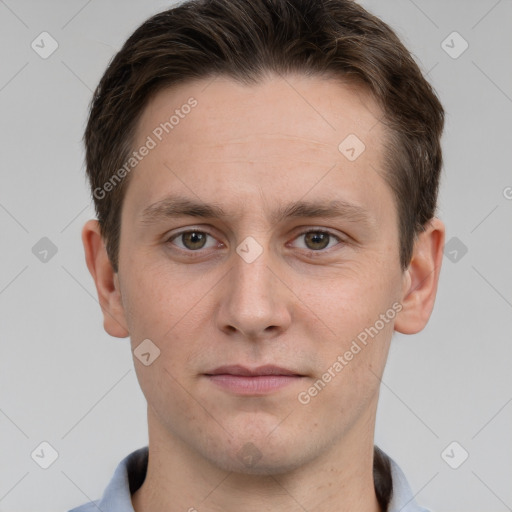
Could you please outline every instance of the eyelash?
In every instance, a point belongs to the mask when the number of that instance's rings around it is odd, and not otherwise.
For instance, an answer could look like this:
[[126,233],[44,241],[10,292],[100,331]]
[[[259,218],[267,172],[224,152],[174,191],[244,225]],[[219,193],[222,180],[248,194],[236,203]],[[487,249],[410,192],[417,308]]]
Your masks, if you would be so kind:
[[[298,234],[293,240],[310,233],[321,234],[325,234],[336,239],[339,243],[331,247],[318,250],[308,249],[301,248],[302,250],[314,255],[327,253],[331,249],[337,245],[348,243],[344,239],[328,230],[322,229],[309,229]],[[205,231],[197,229],[187,229],[187,230],[176,233],[166,239],[166,243],[174,245],[172,241],[183,235],[190,233],[201,233],[216,239],[213,235]],[[185,252],[190,254],[203,252],[206,249],[201,249],[193,250],[185,248],[177,247],[179,251]]]

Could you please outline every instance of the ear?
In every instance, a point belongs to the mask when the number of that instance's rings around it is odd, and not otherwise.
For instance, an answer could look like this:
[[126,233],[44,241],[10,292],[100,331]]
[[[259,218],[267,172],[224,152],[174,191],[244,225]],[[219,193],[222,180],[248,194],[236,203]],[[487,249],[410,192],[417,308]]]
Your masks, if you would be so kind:
[[397,316],[395,322],[395,330],[404,334],[414,334],[422,330],[428,322],[434,306],[443,255],[445,232],[445,226],[441,220],[434,218],[428,222],[425,230],[419,234],[414,245],[413,254],[410,264],[404,274],[404,281],[401,304],[403,308]]
[[82,240],[85,252],[87,266],[94,280],[96,287],[100,305],[103,313],[104,321],[104,328],[107,333],[115,337],[124,338],[128,336],[129,332],[126,326],[125,314],[121,299],[118,276],[114,270],[108,257],[105,245],[100,230],[99,224],[97,220],[89,220],[84,226],[82,230]]

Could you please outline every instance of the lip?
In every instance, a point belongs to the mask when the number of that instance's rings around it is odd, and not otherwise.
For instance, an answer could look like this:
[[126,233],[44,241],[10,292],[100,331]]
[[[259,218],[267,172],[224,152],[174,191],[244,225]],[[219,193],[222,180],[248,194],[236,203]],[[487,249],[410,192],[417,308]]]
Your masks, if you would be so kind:
[[204,374],[210,381],[219,387],[229,392],[240,395],[248,395],[259,396],[274,392],[300,380],[304,376],[292,370],[272,365],[267,365],[254,368],[253,369],[238,365],[220,366],[219,367]]
[[206,373],[206,375],[218,375],[223,374],[241,376],[267,376],[271,375],[292,376],[303,376],[291,370],[273,365],[265,365],[251,369],[240,365],[225,365],[227,366],[222,366]]

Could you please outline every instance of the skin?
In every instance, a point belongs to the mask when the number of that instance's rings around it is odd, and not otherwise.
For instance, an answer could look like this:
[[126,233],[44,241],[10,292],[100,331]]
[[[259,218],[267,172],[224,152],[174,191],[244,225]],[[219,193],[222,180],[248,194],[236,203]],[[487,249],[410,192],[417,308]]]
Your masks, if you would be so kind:
[[[147,367],[134,357],[136,374],[148,403],[149,461],[145,484],[131,497],[136,512],[197,510],[204,511],[379,511],[373,486],[372,457],[379,386],[393,332],[412,334],[424,328],[433,308],[441,264],[445,230],[442,222],[435,217],[417,238],[411,263],[405,271],[400,268],[398,221],[393,194],[382,176],[382,150],[386,135],[378,106],[360,88],[327,78],[270,75],[257,85],[244,86],[224,77],[187,83],[159,92],[147,106],[139,123],[134,147],[139,147],[159,124],[193,95],[198,104],[133,170],[122,208],[118,274],[112,270],[96,220],[87,221],[82,233],[88,268],[95,281],[107,332],[116,337],[130,337],[132,350],[148,337],[160,350],[160,356]],[[254,367],[271,363],[304,375],[282,389],[258,396],[240,396],[215,386],[203,373],[227,363]],[[358,334],[375,323],[396,302],[403,308],[307,405],[298,402],[297,395],[315,383],[351,345]],[[143,210],[172,194],[223,207],[226,218],[163,217],[144,222]],[[277,220],[271,215],[278,208],[298,200],[327,202],[339,199],[361,207],[367,219],[335,217],[300,217]],[[356,134],[367,146],[355,161],[349,161],[337,148],[347,134]],[[235,250],[250,235],[263,249],[260,257],[248,264]],[[209,234],[205,247],[194,250],[193,241],[172,236],[189,229]],[[326,246],[305,236],[320,229],[332,233]],[[252,453],[258,461],[249,465],[245,456]]]

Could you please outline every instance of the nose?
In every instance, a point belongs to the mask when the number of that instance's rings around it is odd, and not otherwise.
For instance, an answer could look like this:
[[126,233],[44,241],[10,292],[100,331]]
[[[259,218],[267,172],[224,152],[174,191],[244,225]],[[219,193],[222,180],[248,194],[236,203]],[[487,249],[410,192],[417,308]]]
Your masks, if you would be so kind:
[[233,265],[222,289],[221,303],[218,313],[218,327],[223,331],[233,336],[237,333],[242,337],[254,341],[274,338],[285,332],[291,322],[292,292],[283,282],[283,277],[278,274],[279,263],[272,259],[269,250],[265,248],[256,260],[249,262],[237,254],[233,254]]

